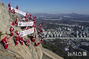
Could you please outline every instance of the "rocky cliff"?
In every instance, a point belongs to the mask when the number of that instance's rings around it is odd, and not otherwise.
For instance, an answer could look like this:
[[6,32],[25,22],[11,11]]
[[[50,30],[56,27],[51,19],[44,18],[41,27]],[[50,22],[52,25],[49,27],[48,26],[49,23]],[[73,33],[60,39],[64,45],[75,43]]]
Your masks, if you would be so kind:
[[[34,46],[33,42],[30,42],[30,46],[29,47],[24,44],[23,45],[19,44],[16,46],[15,46],[13,38],[10,38],[8,42],[9,44],[9,46],[7,50],[6,51],[1,43],[0,41],[0,59],[42,59],[43,54],[42,51],[42,46],[40,45],[36,47]],[[13,22],[11,21],[15,19],[12,17],[17,17],[17,13],[16,15],[12,15],[9,11],[7,7],[1,2],[0,3],[0,40],[1,42],[3,38],[8,34],[10,34],[10,30],[9,32],[11,22]],[[14,28],[19,30],[20,32],[21,30],[21,29],[17,27],[14,27]],[[38,40],[39,40],[38,36],[37,39]],[[37,34],[36,32],[35,34]]]

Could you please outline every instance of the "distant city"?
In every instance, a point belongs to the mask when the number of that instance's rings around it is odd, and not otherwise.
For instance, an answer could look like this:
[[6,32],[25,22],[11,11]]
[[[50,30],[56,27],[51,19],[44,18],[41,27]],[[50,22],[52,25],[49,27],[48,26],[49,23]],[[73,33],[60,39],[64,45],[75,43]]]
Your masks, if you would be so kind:
[[[77,50],[80,51],[86,51],[87,55],[89,51],[88,52],[89,47],[88,49],[89,45],[89,15],[83,15],[72,13],[73,14],[68,14],[64,15],[66,14],[62,15],[50,15],[52,16],[46,15],[42,15],[38,17],[40,18],[37,18],[37,21],[40,23],[37,23],[37,24],[41,23],[43,27],[44,33],[46,44],[50,44],[48,43],[51,42],[50,45],[57,46],[57,49],[60,45],[61,44],[65,46],[62,46],[65,51],[66,54],[66,50],[68,53],[70,50],[73,51]],[[59,40],[60,39],[62,40]],[[60,43],[57,43],[58,42]]]

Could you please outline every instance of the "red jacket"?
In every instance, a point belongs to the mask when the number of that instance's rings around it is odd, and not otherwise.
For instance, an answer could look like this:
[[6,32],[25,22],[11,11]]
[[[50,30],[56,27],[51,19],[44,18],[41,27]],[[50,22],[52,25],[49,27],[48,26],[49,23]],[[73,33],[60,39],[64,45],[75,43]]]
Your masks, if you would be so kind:
[[23,44],[23,37],[21,37],[20,39],[22,46]]

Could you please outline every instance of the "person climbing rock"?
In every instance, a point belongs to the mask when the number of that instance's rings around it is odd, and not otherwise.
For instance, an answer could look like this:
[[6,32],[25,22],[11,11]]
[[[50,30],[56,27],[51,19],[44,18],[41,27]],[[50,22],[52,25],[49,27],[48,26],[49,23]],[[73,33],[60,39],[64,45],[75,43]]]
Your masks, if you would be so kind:
[[12,25],[15,26],[15,21],[14,22],[13,20]]
[[26,28],[28,31],[29,27],[29,26],[27,26]]
[[14,32],[11,32],[11,36],[15,35],[14,34]]
[[3,40],[4,45],[6,50],[8,49],[8,37],[6,36]]
[[11,7],[11,3],[10,4],[9,2],[8,7]]
[[21,45],[23,45],[23,37],[20,38]]
[[36,24],[36,21],[34,21],[34,24]]
[[11,11],[11,7],[9,7],[9,11]]
[[15,10],[13,9],[10,11],[14,14],[15,14]]
[[14,29],[13,27],[10,27],[10,32],[12,37],[14,35],[14,31],[13,33]]
[[35,24],[31,27],[34,27],[34,33],[35,31],[36,25]]
[[15,33],[19,36],[20,32],[19,33],[16,29]]
[[33,16],[33,21],[36,21],[36,16]]
[[40,31],[41,32],[43,32],[42,28]]
[[37,44],[38,45],[42,44],[41,43],[40,40]]
[[15,23],[17,26],[18,24],[19,19],[17,17]]
[[20,37],[21,36],[17,36],[16,41],[16,45],[18,45]]
[[30,40],[25,38],[25,42],[26,46],[30,46]]
[[36,42],[36,38],[34,36],[33,40],[34,44]]

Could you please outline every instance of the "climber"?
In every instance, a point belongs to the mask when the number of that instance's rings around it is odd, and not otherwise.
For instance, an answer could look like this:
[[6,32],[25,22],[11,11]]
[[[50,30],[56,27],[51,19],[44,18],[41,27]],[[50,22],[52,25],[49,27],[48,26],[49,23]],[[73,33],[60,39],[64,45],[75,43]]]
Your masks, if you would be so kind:
[[10,4],[9,2],[8,7],[11,7],[11,3]]
[[14,14],[15,14],[15,10],[13,9],[10,11]]
[[16,30],[15,33],[19,36],[20,33]]
[[43,26],[41,24],[36,27],[39,29]]
[[17,17],[15,23],[17,26],[18,24],[19,19]]
[[35,24],[31,27],[34,27],[34,33],[35,31],[36,25]]
[[27,16],[24,17],[26,21],[27,17]]
[[11,10],[11,3],[9,3],[8,5],[10,12]]
[[11,32],[11,36],[15,35],[13,34],[15,33]]
[[17,36],[16,41],[16,45],[18,45],[20,37],[21,36]]
[[5,48],[7,51],[8,47],[8,39],[10,39],[6,36],[3,40],[3,43],[5,44]]
[[18,5],[17,4],[16,9],[18,9]]
[[31,16],[32,16],[30,12],[29,17],[30,15],[30,19],[32,19]]
[[10,12],[11,11],[11,7],[9,7]]
[[38,45],[42,44],[41,43],[40,40],[37,44]]
[[36,47],[41,44],[40,40],[37,44],[36,42],[35,45]]
[[15,26],[15,21],[14,22],[13,20],[12,25]]
[[26,46],[30,46],[30,40],[25,38],[25,42]]
[[29,26],[27,26],[26,28],[28,31],[29,27]]
[[36,24],[36,21],[34,21],[34,24]]
[[37,43],[34,43],[35,47],[39,46],[37,44]]
[[14,32],[14,28],[12,27],[10,27],[10,32],[12,37],[14,35],[13,30]]
[[42,28],[40,31],[41,32],[43,32]]
[[29,21],[28,17],[27,19],[26,17],[25,21]]
[[26,14],[26,15],[28,19],[29,14],[28,11]]
[[22,38],[21,36],[20,41],[23,46],[23,37]]
[[34,36],[33,40],[34,44],[36,42],[36,38]]
[[36,16],[33,16],[33,21],[36,21]]

